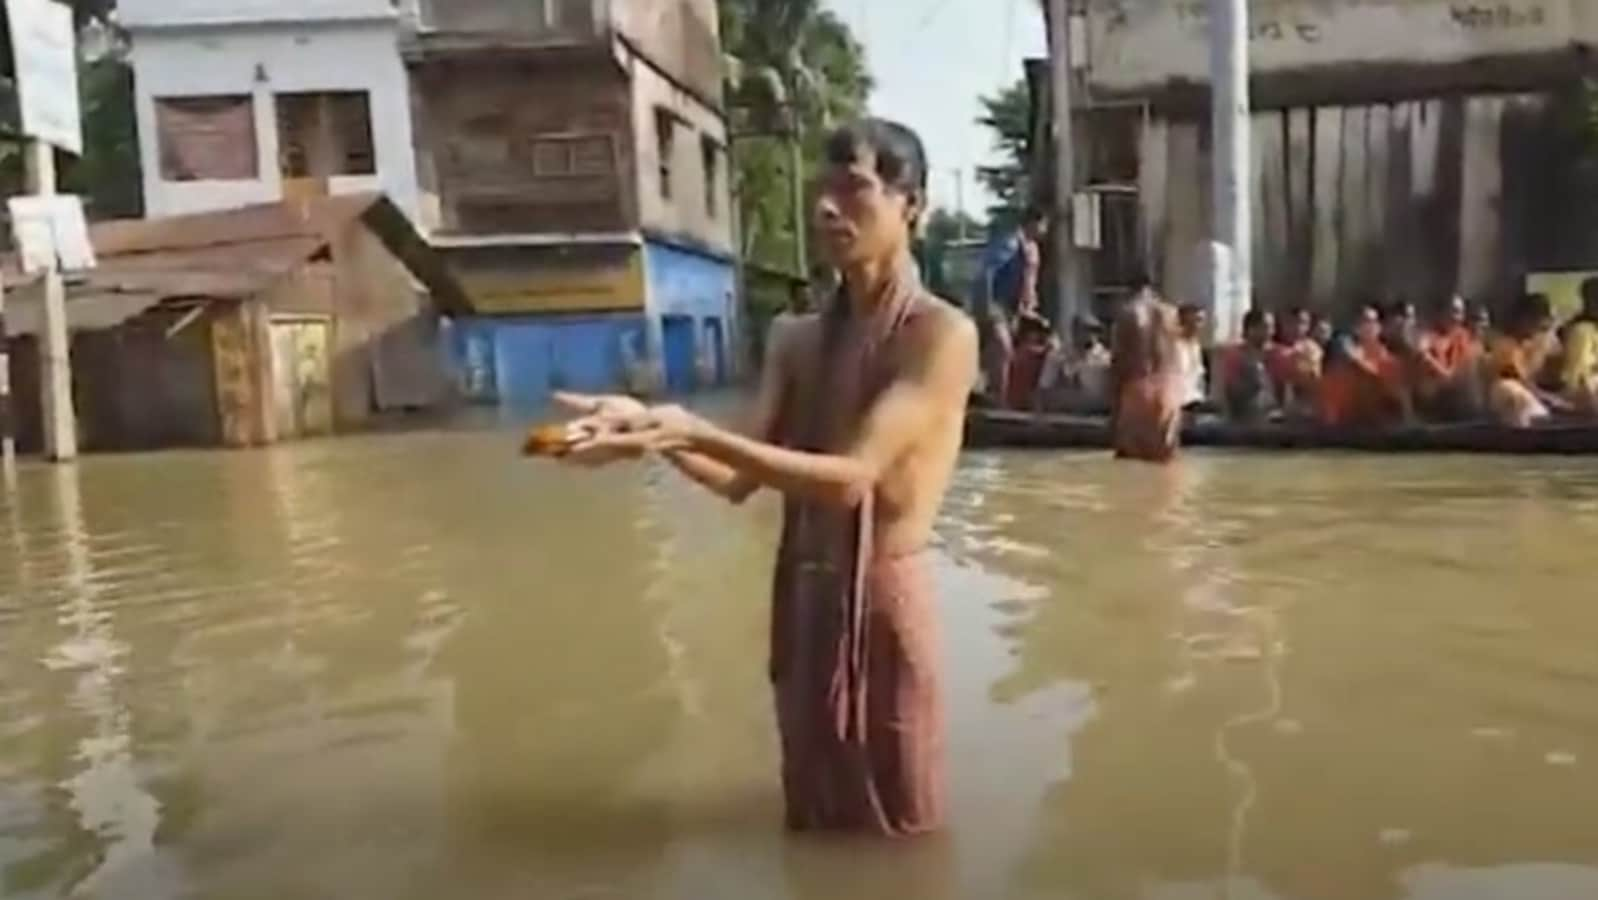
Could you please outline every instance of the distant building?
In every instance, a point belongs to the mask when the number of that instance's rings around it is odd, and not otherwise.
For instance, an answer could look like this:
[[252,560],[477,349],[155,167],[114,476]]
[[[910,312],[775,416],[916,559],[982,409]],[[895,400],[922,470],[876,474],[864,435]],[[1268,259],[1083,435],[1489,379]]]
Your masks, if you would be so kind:
[[399,52],[401,20],[391,0],[120,0],[116,14],[130,36],[146,206],[152,216],[219,210],[310,194],[381,191],[415,220],[418,215],[417,173],[406,75]]
[[[85,447],[101,451],[176,446],[256,446],[293,438],[359,429],[382,417],[443,406],[454,397],[439,349],[438,314],[463,312],[464,296],[454,278],[397,207],[376,194],[293,201],[175,217],[101,223],[90,229],[100,266],[69,278],[66,304],[79,427]],[[6,272],[20,445],[35,448],[40,435],[36,345],[43,312],[39,284]]]
[[713,0],[407,0],[413,32],[405,50],[415,97],[421,182],[430,236],[460,274],[478,316],[456,322],[454,342],[467,388],[479,398],[519,406],[541,403],[551,387],[605,388],[662,380],[669,389],[684,390],[725,381],[732,372],[738,330],[726,119],[721,91],[721,55]]

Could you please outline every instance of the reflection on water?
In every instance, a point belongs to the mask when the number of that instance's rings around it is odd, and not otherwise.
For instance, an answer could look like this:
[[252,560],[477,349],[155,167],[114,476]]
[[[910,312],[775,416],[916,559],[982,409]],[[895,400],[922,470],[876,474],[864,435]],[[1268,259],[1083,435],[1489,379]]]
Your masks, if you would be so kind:
[[1591,805],[1598,792],[1598,674],[1588,569],[1598,530],[1598,475],[1581,461],[1198,455],[1172,470],[1115,465],[1096,456],[974,454],[966,460],[939,528],[937,561],[947,644],[954,827],[945,838],[901,846],[784,837],[763,661],[774,505],[729,510],[656,468],[573,476],[517,460],[505,434],[445,433],[310,444],[258,453],[99,458],[73,468],[23,467],[0,519],[0,889],[6,897],[313,897],[1234,898],[1240,900],[1598,897]]

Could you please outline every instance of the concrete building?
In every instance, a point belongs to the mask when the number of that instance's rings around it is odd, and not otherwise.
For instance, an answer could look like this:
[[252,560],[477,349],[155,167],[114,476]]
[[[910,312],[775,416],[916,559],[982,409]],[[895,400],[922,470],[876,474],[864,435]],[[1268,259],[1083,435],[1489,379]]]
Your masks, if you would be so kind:
[[[1529,272],[1592,266],[1598,257],[1575,184],[1582,177],[1568,119],[1590,62],[1584,49],[1598,39],[1598,4],[1587,0],[1252,0],[1254,282],[1257,302],[1270,306],[1304,304],[1339,313],[1362,301],[1406,298],[1425,305],[1456,291],[1493,305],[1522,288]],[[1207,4],[1204,0],[1088,0],[1077,30],[1087,54],[1079,78],[1078,175],[1102,201],[1105,248],[1092,256],[1096,285],[1106,296],[1146,272],[1182,301],[1205,297],[1205,255],[1211,227]]]
[[519,406],[540,404],[551,387],[612,388],[627,382],[661,381],[675,391],[720,383],[732,374],[738,329],[725,117],[722,106],[720,53],[714,0],[412,0],[407,11],[414,30],[405,50],[415,96],[424,217],[435,245],[447,253],[480,315],[453,323],[468,392],[481,399]]
[[415,220],[419,208],[409,93],[399,50],[401,19],[390,0],[120,0],[117,15],[130,36],[147,214],[161,216],[234,208],[307,194],[381,191]]

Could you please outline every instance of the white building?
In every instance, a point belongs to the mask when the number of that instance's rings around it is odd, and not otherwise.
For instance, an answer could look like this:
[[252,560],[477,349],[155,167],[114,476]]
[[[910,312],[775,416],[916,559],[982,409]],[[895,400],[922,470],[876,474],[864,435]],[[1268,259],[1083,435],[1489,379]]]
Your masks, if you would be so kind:
[[416,220],[418,192],[408,84],[399,49],[401,22],[390,0],[121,0],[117,15],[130,34],[147,215],[156,216],[230,208],[304,194],[381,190]]

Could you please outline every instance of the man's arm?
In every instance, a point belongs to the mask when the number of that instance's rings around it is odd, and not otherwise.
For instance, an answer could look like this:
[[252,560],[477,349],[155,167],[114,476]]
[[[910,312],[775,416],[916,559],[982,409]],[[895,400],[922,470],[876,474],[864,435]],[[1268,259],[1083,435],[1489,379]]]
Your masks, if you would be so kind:
[[1022,237],[1019,251],[1023,257],[1023,270],[1018,307],[1021,312],[1035,311],[1038,306],[1038,285],[1041,266],[1041,250],[1031,238]]
[[[766,352],[756,397],[745,424],[746,433],[763,440],[772,440],[787,381],[789,349],[794,326],[779,319],[772,322],[766,343]],[[719,460],[689,449],[674,449],[663,452],[663,457],[684,476],[734,504],[743,504],[761,485],[754,478]]]
[[790,495],[847,508],[857,505],[873,490],[885,471],[912,449],[916,442],[940,424],[940,418],[962,409],[973,385],[978,361],[976,332],[969,320],[959,316],[933,326],[918,361],[883,393],[868,412],[854,444],[844,454],[820,454],[795,451],[736,434],[706,423],[696,423],[684,440],[688,450],[719,462],[752,478],[755,482]]

